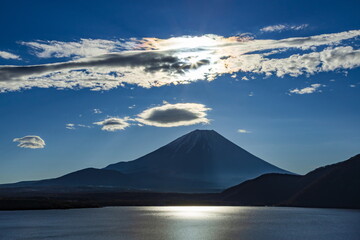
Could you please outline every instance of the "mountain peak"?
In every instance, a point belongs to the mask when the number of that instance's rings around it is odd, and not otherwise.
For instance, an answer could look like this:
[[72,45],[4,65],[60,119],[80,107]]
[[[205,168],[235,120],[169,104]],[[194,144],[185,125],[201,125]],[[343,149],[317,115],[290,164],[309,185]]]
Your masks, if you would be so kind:
[[195,132],[208,133],[213,132],[218,133],[216,131],[211,129],[212,130],[204,129],[197,129],[190,132],[191,133],[197,133]]
[[183,136],[190,135],[212,135],[216,134],[217,135],[221,135],[214,130],[208,130],[200,129],[196,129],[185,135]]
[[175,148],[178,151],[184,151],[188,152],[194,147],[200,144],[203,146],[211,144],[213,142],[217,142],[222,139],[222,141],[226,139],[214,130],[203,130],[197,129],[180,137],[176,139],[167,145],[167,146]]

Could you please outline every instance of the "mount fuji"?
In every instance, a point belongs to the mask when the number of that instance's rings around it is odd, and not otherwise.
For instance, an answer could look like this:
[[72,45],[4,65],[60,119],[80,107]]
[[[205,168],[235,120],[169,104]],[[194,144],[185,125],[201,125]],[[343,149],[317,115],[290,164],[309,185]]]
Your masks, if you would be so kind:
[[155,175],[165,177],[170,179],[174,178],[189,181],[201,182],[208,189],[223,189],[261,175],[267,173],[289,173],[289,172],[279,168],[253,155],[230,141],[215,131],[213,130],[195,130],[152,152],[135,160],[127,162],[121,162],[109,165],[104,169],[118,171],[124,174],[136,174]]

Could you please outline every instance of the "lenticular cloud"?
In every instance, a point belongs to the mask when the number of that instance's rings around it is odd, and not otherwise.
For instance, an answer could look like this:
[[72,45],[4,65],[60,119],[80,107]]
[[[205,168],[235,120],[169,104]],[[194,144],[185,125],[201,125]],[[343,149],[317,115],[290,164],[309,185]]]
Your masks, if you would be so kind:
[[13,139],[13,142],[17,142],[20,143],[16,146],[23,148],[29,148],[33,149],[44,148],[45,146],[45,142],[41,137],[37,136],[36,136],[28,135],[30,136],[26,136],[19,138],[17,138]]
[[203,124],[207,124],[210,122],[207,118],[207,111],[211,110],[211,109],[202,104],[194,103],[181,103],[173,104],[165,103],[164,105],[150,108],[137,115],[136,121],[146,125],[161,127],[172,127],[192,125],[201,123]]

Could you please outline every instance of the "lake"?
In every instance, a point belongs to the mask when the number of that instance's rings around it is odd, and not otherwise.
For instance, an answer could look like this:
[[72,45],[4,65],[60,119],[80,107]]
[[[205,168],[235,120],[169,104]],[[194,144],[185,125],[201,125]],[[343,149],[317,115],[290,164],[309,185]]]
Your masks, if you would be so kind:
[[107,208],[89,209],[53,210],[18,211],[6,211],[0,212],[0,240],[16,240],[20,239],[33,240],[51,239],[88,240],[132,240],[136,239],[157,240],[166,240],[170,239],[179,240],[201,239],[206,240],[296,240],[312,239],[317,240],[360,240],[360,210],[354,210],[296,208],[259,207],[105,207]]

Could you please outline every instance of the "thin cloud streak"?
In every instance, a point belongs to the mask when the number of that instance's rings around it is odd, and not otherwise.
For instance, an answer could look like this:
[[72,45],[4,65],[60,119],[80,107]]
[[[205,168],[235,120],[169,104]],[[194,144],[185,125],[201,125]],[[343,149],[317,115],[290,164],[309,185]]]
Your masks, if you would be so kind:
[[246,133],[244,134],[248,133],[251,133],[251,131],[244,129],[238,129],[237,132],[240,133]]
[[306,24],[296,25],[280,24],[277,24],[279,25],[275,25],[267,26],[265,27],[260,29],[261,32],[279,32],[291,30],[297,31],[302,30],[308,27],[310,25]]

